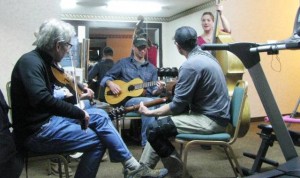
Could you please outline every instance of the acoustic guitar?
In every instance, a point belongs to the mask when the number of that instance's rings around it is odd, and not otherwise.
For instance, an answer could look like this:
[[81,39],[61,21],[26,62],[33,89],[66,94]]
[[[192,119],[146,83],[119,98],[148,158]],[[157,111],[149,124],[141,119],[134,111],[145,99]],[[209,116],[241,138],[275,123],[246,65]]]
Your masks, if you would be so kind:
[[[124,117],[126,113],[138,110],[140,105],[138,104],[136,105],[135,105],[127,107],[123,107],[123,106],[112,109],[109,113],[110,118],[113,120]],[[164,103],[166,103],[168,101],[168,97],[161,97],[163,98],[159,98],[152,101],[146,102],[143,104],[148,107],[149,107]]]
[[[144,94],[144,89],[148,87],[155,86],[157,83],[157,81],[143,82],[143,80],[139,78],[136,78],[128,82],[125,82],[121,80],[114,80],[113,82],[120,86],[122,92],[117,95],[114,95],[112,91],[111,91],[109,87],[107,87],[106,86],[104,95],[106,102],[112,105],[117,105],[121,103],[129,97],[137,97],[142,96],[143,92]],[[170,81],[168,80],[170,79],[165,79],[169,81],[164,81],[166,82]]]

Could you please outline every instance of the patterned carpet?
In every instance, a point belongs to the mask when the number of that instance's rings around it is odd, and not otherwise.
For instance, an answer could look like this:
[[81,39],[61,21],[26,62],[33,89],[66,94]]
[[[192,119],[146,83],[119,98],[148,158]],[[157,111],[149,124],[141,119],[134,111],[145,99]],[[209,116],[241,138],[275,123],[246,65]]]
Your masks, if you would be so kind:
[[[225,155],[220,147],[213,147],[212,150],[204,150],[199,146],[195,146],[191,151],[188,157],[188,170],[191,175],[195,178],[210,177],[235,177],[230,165]],[[234,144],[233,147],[234,151],[238,158],[239,164],[246,168],[251,168],[253,164],[253,159],[248,158],[243,156],[243,152],[256,153],[260,145],[261,141],[260,137],[256,134],[261,130],[256,126],[263,122],[253,122],[250,124],[250,128],[247,134],[243,138],[239,138]],[[122,165],[119,163],[112,163],[108,160],[101,163],[97,176],[97,178],[119,178],[123,177],[122,170]],[[48,176],[47,167],[47,161],[30,161],[28,168],[28,178],[36,178],[59,177],[52,175]],[[283,155],[279,146],[278,142],[275,142],[273,146],[269,148],[268,152],[266,157],[280,163],[284,163],[285,159]],[[128,146],[134,156],[139,159],[142,151],[141,147],[136,143],[131,142],[127,141]],[[296,131],[300,131],[300,125],[293,124],[287,128]],[[77,161],[71,161],[70,166],[74,172],[78,163]],[[271,169],[273,167],[271,165],[263,164],[262,167],[263,170]],[[25,168],[22,173],[21,178],[26,177]],[[157,168],[163,167],[161,162],[158,163]],[[300,154],[300,147],[295,147]],[[178,148],[178,145],[175,146]]]

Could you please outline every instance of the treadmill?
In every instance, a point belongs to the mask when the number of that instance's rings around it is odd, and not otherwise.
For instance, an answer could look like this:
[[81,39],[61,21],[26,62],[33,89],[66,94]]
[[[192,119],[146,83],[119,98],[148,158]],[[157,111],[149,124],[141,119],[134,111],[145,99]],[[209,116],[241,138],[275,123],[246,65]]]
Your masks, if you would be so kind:
[[231,52],[237,56],[241,61],[245,67],[249,72],[264,108],[272,126],[275,135],[285,158],[286,162],[272,170],[248,176],[250,178],[284,177],[300,177],[300,159],[297,153],[293,143],[292,139],[286,126],[283,120],[277,104],[271,90],[268,82],[260,64],[260,52],[266,52],[269,54],[278,54],[280,50],[300,50],[300,8],[299,6],[295,19],[293,33],[291,37],[287,39],[277,43],[265,44],[261,44],[246,42],[242,42],[226,44],[205,44],[200,47],[204,50],[227,50]]

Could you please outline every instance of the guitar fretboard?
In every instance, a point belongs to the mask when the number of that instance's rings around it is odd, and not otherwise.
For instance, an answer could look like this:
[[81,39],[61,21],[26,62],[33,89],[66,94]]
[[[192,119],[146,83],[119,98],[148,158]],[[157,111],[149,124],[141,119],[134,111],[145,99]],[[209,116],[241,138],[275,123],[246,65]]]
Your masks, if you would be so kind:
[[150,81],[152,82],[147,82],[139,84],[134,85],[134,89],[141,89],[149,87],[154,86],[156,85],[157,81]]
[[[149,81],[151,82],[146,82],[138,84],[133,85],[135,90],[141,89],[149,87],[154,86],[156,85],[158,81]],[[163,80],[159,80],[161,81],[168,82],[174,80],[171,78],[167,78]]]

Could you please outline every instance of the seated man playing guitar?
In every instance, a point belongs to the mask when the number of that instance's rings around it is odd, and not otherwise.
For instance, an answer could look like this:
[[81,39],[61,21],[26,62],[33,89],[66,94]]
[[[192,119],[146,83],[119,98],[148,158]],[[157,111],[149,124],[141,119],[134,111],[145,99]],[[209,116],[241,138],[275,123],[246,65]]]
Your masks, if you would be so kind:
[[[164,85],[162,82],[158,82],[157,70],[155,66],[145,59],[145,55],[147,50],[147,39],[142,36],[137,36],[133,41],[133,48],[132,46],[133,54],[132,56],[120,60],[108,71],[102,80],[100,84],[103,87],[107,87],[110,91],[105,93],[105,96],[109,95],[113,95],[115,98],[122,95],[127,91],[121,90],[122,86],[118,85],[114,80],[121,80],[125,82],[128,82],[134,79],[139,78],[144,82],[149,82],[154,81],[156,85],[149,87],[145,88],[144,97],[134,97],[125,102],[125,106],[130,106],[138,104],[142,101],[147,102],[151,101],[153,96],[158,96],[162,92]],[[142,115],[142,129],[141,133],[142,141],[141,145],[144,147],[146,143],[146,130],[149,124],[155,121],[155,117],[151,117]],[[107,102],[111,104],[108,100]]]

